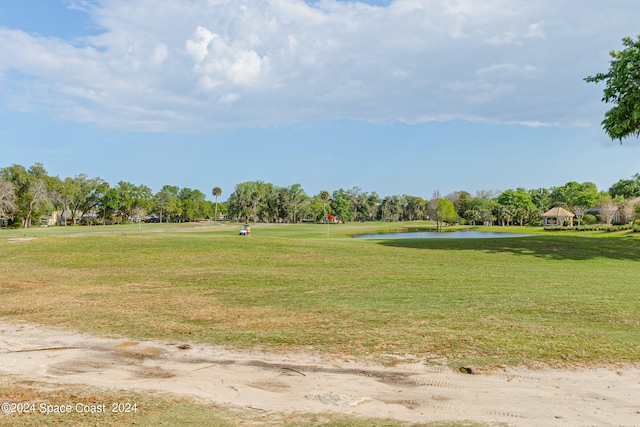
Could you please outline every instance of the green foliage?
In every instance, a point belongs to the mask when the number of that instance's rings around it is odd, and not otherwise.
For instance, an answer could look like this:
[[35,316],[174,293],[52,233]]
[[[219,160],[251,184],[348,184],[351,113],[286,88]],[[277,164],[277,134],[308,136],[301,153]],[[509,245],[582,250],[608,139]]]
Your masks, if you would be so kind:
[[355,216],[351,209],[351,205],[350,201],[347,196],[345,190],[340,189],[333,192],[331,203],[333,213],[342,222],[351,222],[354,220]]
[[178,200],[181,212],[180,218],[187,222],[201,218],[209,217],[213,216],[213,210],[211,205],[205,200],[206,195],[199,190],[187,188],[182,188],[178,194]]
[[528,225],[532,227],[539,227],[543,226],[543,218],[540,216],[536,216],[529,221]]
[[126,220],[130,217],[135,216],[134,212],[138,211],[147,212],[153,205],[153,194],[150,188],[145,185],[136,185],[129,182],[119,181],[116,188],[118,195],[118,199],[119,203],[118,210],[122,218]]
[[597,223],[598,220],[596,216],[591,214],[587,214],[583,217],[582,222],[583,224],[588,225],[594,224]]
[[24,229],[30,227],[44,213],[47,206],[47,173],[41,163],[36,163],[28,169],[23,166],[15,164],[5,168],[0,169],[0,179],[8,183],[4,185],[3,210],[10,208],[13,218],[14,223],[19,222]]
[[487,198],[478,196],[472,199],[470,205],[470,209],[464,212],[463,216],[470,224],[474,225],[479,224],[490,225],[494,222],[493,207],[493,202]]
[[160,221],[165,215],[169,221],[169,218],[179,218],[182,214],[182,206],[178,197],[180,190],[177,186],[165,185],[160,192],[155,195],[155,203],[156,211],[159,212]]
[[615,104],[606,114],[602,124],[606,133],[613,139],[619,139],[621,143],[623,138],[640,135],[640,36],[636,36],[636,41],[629,37],[622,38],[622,42],[625,47],[622,51],[610,51],[612,59],[608,73],[600,73],[583,79],[588,82],[606,82],[602,101]]
[[426,209],[427,202],[421,197],[411,196],[408,195],[404,197],[405,202],[404,207],[402,214],[403,219],[411,221],[416,220],[420,220],[425,219]]
[[[151,222],[165,221],[178,222],[194,221],[218,217],[218,212],[224,212],[226,218],[244,221],[283,222],[291,223],[324,221],[327,215],[334,214],[340,222],[389,221],[409,221],[441,218],[437,211],[440,194],[434,194],[433,200],[428,201],[420,197],[405,194],[381,197],[375,192],[367,193],[356,187],[345,190],[341,188],[330,193],[325,190],[312,197],[308,197],[299,183],[284,188],[261,181],[250,181],[238,184],[225,202],[219,203],[218,198],[223,193],[219,187],[213,187],[211,194],[215,199],[215,203],[206,200],[205,194],[196,189],[166,185],[155,195],[148,186],[119,181],[114,188],[99,177],[91,178],[84,174],[62,179],[48,175],[42,164],[37,163],[28,168],[16,165],[0,169],[0,213],[10,215],[10,222],[17,222],[26,227],[39,222],[41,215],[60,212],[59,223],[79,224],[88,222],[105,224],[126,223],[132,218],[141,219],[148,215],[152,216]],[[640,173],[631,180],[622,180],[610,188],[609,193],[599,193],[594,183],[569,182],[563,186],[546,189],[527,190],[523,188],[501,192],[479,191],[474,198],[467,191],[457,191],[446,196],[453,204],[456,214],[455,218],[440,222],[453,222],[475,225],[492,225],[496,222],[502,225],[540,225],[541,213],[553,204],[565,207],[572,211],[579,207],[592,207],[601,195],[613,196],[625,219],[632,219],[634,207],[625,199],[639,193]]]
[[640,196],[640,174],[636,174],[633,179],[624,179],[620,180],[616,183],[611,186],[608,191],[611,197],[614,198],[619,196],[626,199],[631,199]]
[[457,213],[453,204],[449,199],[445,198],[441,198],[437,200],[437,206],[435,212],[434,218],[438,225],[438,229],[441,229],[444,223],[454,223],[458,217]]
[[304,191],[301,184],[297,183],[282,189],[280,201],[281,211],[281,217],[285,219],[288,222],[298,222],[300,219],[300,214],[303,205],[308,203],[309,198]]
[[538,211],[543,212],[547,211],[551,206],[552,199],[551,198],[551,190],[543,188],[538,189],[534,189],[528,191],[530,195],[532,203],[533,203]]
[[[105,202],[109,188],[108,184],[100,178],[90,178],[83,173],[72,178],[65,178],[62,190],[62,197],[64,210],[71,210],[71,219],[74,224],[78,224],[82,217],[89,212]],[[104,208],[101,213],[106,213]]]
[[213,215],[214,220],[218,220],[218,199],[222,194],[222,189],[219,187],[213,187],[212,192],[212,194],[215,198],[215,202],[214,217]]
[[379,216],[382,221],[398,221],[402,214],[402,201],[399,196],[386,196],[381,200],[379,210]]
[[512,220],[516,221],[521,226],[532,218],[536,210],[536,207],[532,200],[531,194],[521,187],[516,190],[507,190],[500,194],[497,200],[497,204],[495,212],[498,219],[509,225]]
[[473,199],[470,193],[466,191],[457,191],[445,196],[450,200],[451,200],[459,217],[464,217],[464,213],[471,209],[472,199]]
[[253,217],[254,221],[262,214],[266,207],[270,207],[265,202],[270,199],[263,197],[272,191],[273,185],[266,185],[261,181],[249,181],[235,185],[234,191],[229,198],[228,202],[229,215],[240,220],[249,221],[249,217]]
[[599,193],[597,187],[594,183],[590,182],[579,183],[574,181],[572,181],[560,187],[554,187],[551,192],[550,197],[553,206],[560,206],[570,210],[574,206],[582,206],[591,207],[595,206],[596,202],[599,197]]

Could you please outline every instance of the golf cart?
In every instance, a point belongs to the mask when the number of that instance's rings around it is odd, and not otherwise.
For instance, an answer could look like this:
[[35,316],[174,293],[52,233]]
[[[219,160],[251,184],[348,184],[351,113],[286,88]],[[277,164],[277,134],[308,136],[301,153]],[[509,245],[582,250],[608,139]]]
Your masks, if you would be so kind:
[[249,224],[244,224],[243,228],[240,230],[239,235],[242,236],[249,236],[251,231]]

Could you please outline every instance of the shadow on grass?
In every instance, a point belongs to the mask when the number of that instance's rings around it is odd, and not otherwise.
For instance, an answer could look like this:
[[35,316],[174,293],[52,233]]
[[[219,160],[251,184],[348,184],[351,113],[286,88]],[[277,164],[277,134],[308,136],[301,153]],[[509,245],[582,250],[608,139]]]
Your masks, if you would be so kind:
[[527,237],[472,239],[393,239],[381,240],[380,244],[384,246],[431,250],[451,250],[462,251],[466,250],[481,251],[491,253],[510,253],[515,255],[532,256],[553,260],[575,260],[604,259],[636,261],[640,261],[640,240],[631,237],[611,238],[596,238],[565,236],[531,236]]

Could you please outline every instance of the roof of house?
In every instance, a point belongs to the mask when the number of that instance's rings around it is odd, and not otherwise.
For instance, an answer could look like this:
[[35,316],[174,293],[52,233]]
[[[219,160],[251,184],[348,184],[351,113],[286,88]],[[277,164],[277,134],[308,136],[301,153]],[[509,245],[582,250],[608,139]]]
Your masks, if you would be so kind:
[[567,217],[571,218],[576,216],[571,212],[561,207],[554,207],[549,210],[543,214],[543,217],[556,217],[560,218],[562,217],[567,218]]

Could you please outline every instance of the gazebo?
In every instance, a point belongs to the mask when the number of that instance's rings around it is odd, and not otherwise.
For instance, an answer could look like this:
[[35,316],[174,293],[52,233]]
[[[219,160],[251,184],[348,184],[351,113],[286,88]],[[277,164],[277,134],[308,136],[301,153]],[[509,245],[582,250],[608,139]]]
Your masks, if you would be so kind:
[[554,207],[549,210],[543,214],[543,222],[544,226],[562,226],[565,222],[569,220],[570,226],[573,226],[573,219],[575,216],[573,213],[561,207]]

